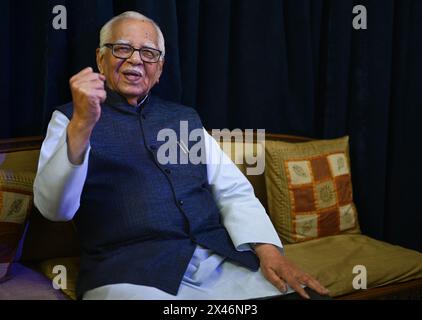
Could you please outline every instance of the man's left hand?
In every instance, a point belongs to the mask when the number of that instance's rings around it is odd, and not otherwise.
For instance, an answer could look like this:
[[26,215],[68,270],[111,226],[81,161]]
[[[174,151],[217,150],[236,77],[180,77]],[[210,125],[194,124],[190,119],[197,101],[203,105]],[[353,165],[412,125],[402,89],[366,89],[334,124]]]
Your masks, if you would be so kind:
[[260,267],[264,277],[283,293],[287,291],[287,284],[300,295],[306,299],[310,298],[302,286],[302,284],[314,290],[321,295],[328,295],[329,291],[310,275],[301,270],[300,268],[283,256],[276,246],[269,244],[257,244],[255,247],[255,251],[260,261]]

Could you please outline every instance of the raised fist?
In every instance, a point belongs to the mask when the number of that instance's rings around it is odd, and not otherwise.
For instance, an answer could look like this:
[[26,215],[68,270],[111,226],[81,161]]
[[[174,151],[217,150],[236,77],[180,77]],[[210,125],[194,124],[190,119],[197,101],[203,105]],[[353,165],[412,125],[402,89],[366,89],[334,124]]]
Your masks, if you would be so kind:
[[84,126],[90,127],[94,127],[96,123],[99,119],[101,114],[101,108],[100,104],[106,100],[106,92],[104,86],[105,76],[98,73],[95,73],[91,67],[87,67],[72,77],[69,81],[72,97],[74,107],[73,118]]

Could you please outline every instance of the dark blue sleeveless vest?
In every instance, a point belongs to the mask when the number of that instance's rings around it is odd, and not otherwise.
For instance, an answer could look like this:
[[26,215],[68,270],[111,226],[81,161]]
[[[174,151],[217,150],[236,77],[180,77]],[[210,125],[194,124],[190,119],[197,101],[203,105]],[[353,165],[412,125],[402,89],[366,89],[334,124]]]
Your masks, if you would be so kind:
[[[108,284],[128,283],[155,287],[176,296],[184,274],[197,244],[210,249],[234,262],[255,271],[260,266],[257,257],[251,252],[237,252],[221,221],[220,214],[207,180],[206,164],[160,164],[157,159],[158,148],[165,142],[156,140],[158,132],[165,128],[173,129],[179,137],[180,121],[188,121],[189,132],[202,126],[200,119],[194,109],[165,101],[153,96],[149,97],[141,106],[135,107],[128,104],[124,98],[108,89],[106,102],[102,106],[102,114],[92,133],[90,141],[91,146],[87,177],[83,190],[79,209],[75,217],[75,221],[82,248],[80,270],[77,285],[77,295],[80,299],[85,291]],[[71,120],[73,107],[71,103],[57,108]],[[192,147],[194,141],[187,146]]]

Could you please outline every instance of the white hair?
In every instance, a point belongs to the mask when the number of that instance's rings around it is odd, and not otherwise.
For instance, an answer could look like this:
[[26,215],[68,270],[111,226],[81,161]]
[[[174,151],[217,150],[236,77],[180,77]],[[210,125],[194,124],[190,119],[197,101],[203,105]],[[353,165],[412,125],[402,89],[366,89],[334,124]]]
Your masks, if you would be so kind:
[[104,51],[104,44],[110,41],[112,34],[112,30],[113,24],[119,20],[126,19],[133,19],[150,22],[156,30],[158,37],[158,48],[162,53],[160,60],[164,59],[165,53],[165,43],[163,34],[160,28],[155,21],[135,11],[126,11],[114,17],[104,24],[100,31],[100,42],[99,46],[100,48],[100,52],[103,53]]

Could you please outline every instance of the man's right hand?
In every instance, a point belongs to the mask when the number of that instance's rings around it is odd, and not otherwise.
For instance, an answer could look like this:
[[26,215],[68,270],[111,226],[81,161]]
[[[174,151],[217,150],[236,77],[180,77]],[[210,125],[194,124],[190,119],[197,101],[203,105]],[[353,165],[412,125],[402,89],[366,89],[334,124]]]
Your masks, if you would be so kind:
[[101,113],[101,109],[100,104],[106,100],[106,93],[104,86],[105,76],[94,72],[91,67],[87,67],[72,77],[69,82],[72,95],[72,98],[74,107],[73,118],[82,124],[93,128],[100,117]]
[[92,130],[99,119],[101,115],[101,103],[105,101],[106,97],[106,92],[104,86],[105,77],[103,75],[93,72],[92,67],[87,67],[72,77],[69,82],[73,101],[73,116],[67,128],[67,135],[68,157],[70,162],[75,165],[80,165],[83,161],[85,152],[88,146]]

